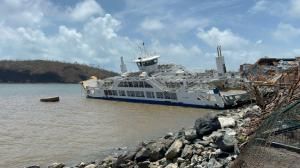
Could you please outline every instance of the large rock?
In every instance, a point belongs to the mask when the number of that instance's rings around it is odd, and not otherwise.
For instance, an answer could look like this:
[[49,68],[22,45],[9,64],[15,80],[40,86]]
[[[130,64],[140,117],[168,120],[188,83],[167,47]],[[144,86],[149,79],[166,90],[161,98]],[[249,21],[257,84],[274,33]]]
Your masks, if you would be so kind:
[[112,167],[112,165],[114,165],[116,163],[117,159],[116,157],[110,155],[108,156],[101,161],[101,162],[97,164],[97,167],[101,167],[99,168],[106,167]]
[[90,164],[84,167],[85,168],[96,168],[96,165],[94,164]]
[[116,160],[113,161],[111,165],[113,166],[111,167],[123,167],[120,165],[125,165],[129,162],[132,161],[127,159],[129,153],[127,152],[125,152],[125,153],[118,156],[117,156]]
[[213,132],[209,135],[207,140],[210,140],[210,142],[214,142],[217,138],[223,136],[223,135],[222,131],[215,131]]
[[200,140],[196,140],[195,142],[194,140],[194,144],[200,144],[204,146],[208,146],[210,143],[210,141]]
[[151,162],[149,161],[145,161],[143,162],[139,162],[138,165],[139,168],[149,168]]
[[164,138],[167,139],[171,138],[175,135],[171,132],[170,132],[166,134]]
[[171,145],[173,141],[173,139],[169,138],[170,139],[166,139],[163,138],[156,141],[151,142],[146,145],[139,150],[137,152],[135,155],[135,159],[137,162],[141,162],[147,160],[151,160],[149,161],[154,162],[164,157],[168,149]]
[[182,158],[189,159],[192,157],[193,153],[193,147],[190,145],[185,145],[185,146],[182,151],[181,156]]
[[65,165],[62,163],[54,163],[50,165],[49,164],[48,168],[63,168]]
[[184,131],[184,135],[186,140],[191,141],[195,140],[197,138],[197,134],[195,129],[188,129]]
[[133,161],[135,157],[135,156],[138,151],[129,151],[125,157],[124,156],[124,160],[129,160]]
[[178,140],[175,140],[168,150],[165,155],[166,158],[170,160],[180,155],[180,152],[183,146],[183,142],[181,140],[177,139]]
[[169,163],[168,162],[166,158],[163,158],[159,160],[158,163],[163,166],[165,166]]
[[159,164],[158,160],[157,162],[151,162],[149,166],[147,167],[152,168],[162,168],[163,166]]
[[218,120],[222,128],[233,127],[236,125],[235,119],[231,117],[218,117]]
[[148,158],[149,160],[150,154],[150,150],[144,147],[142,148],[136,153],[135,158],[136,162],[142,162],[147,160]]
[[83,162],[80,163],[74,167],[80,168],[84,168],[87,164]]
[[191,159],[191,163],[193,164],[197,164],[197,163],[201,162],[202,158],[201,156],[196,154],[197,155],[193,155]]
[[224,166],[222,164],[218,162],[215,158],[211,158],[208,163],[207,166],[207,168],[221,168]]
[[178,168],[178,165],[173,163],[171,163],[169,164],[164,168]]
[[224,136],[218,138],[216,141],[217,146],[223,151],[228,152],[234,152],[235,144],[236,146],[237,141],[234,136],[229,135],[225,134]]
[[196,120],[194,128],[196,129],[196,132],[199,137],[203,137],[202,136],[211,134],[212,132],[217,130],[221,128],[221,126],[217,117],[209,115],[203,118],[200,118]]
[[165,154],[168,149],[172,143],[174,141],[171,139],[159,139],[158,141],[151,143],[150,143],[145,147],[148,149],[150,153],[149,154],[149,158],[151,162],[154,162],[164,157]]

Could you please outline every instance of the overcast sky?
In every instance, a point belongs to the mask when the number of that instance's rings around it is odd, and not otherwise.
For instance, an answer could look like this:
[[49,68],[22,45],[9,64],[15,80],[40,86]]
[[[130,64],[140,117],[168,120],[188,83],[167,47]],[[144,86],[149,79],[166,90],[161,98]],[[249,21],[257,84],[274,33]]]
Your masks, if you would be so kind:
[[135,70],[135,67],[131,61],[139,55],[138,46],[143,40],[148,51],[156,52],[161,55],[160,62],[181,64],[190,69],[215,68],[216,45],[221,44],[226,63],[229,69],[236,71],[241,63],[253,63],[260,57],[292,57],[300,55],[300,0],[150,0],[32,0],[0,0],[0,59],[40,59],[65,61],[99,65],[103,68],[119,71],[119,57],[123,56],[130,70]]

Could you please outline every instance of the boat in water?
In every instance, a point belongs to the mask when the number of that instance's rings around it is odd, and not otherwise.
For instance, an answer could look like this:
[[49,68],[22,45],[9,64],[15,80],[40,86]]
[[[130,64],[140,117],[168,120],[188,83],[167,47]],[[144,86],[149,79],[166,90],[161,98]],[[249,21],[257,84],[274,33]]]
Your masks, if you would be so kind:
[[220,46],[218,46],[218,56],[216,57],[217,71],[195,72],[190,72],[180,65],[170,64],[159,65],[158,62],[160,56],[155,54],[144,54],[135,60],[134,61],[140,71],[134,72],[128,72],[122,56],[121,59],[121,75],[104,79],[98,79],[94,77],[86,81],[81,82],[87,98],[91,98],[111,100],[157,104],[186,106],[222,109],[229,107],[236,106],[249,100],[249,94],[244,90],[240,89],[240,84],[242,83],[242,79],[232,73],[227,73]]
[[59,100],[60,100],[58,96],[57,97],[53,97],[41,98],[40,101],[43,102],[59,102]]

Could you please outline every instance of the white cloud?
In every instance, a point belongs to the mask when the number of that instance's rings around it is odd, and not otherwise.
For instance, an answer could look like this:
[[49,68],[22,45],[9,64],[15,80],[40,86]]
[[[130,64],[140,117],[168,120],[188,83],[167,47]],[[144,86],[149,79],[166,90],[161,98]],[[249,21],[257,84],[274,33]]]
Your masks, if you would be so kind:
[[190,31],[190,30],[198,27],[203,28],[207,27],[210,24],[210,20],[209,19],[201,18],[202,19],[196,18],[198,19],[194,18],[189,18],[181,19],[177,20],[176,18],[172,18],[172,20],[176,20],[176,27],[174,27],[180,29],[185,30]]
[[[165,45],[158,42],[153,42],[151,48],[157,49],[154,51],[158,51],[161,56],[161,63],[178,63],[181,65],[183,65],[189,69],[216,69],[216,65],[215,58],[217,55],[216,51],[211,52],[202,50],[199,46],[195,45],[191,46],[186,46],[180,43],[173,43]],[[222,53],[225,58],[225,62],[228,69],[237,71],[240,64],[247,63],[253,63],[260,57],[262,53],[258,50],[248,49],[239,50],[222,48]]]
[[[134,40],[118,34],[121,22],[109,14],[102,15],[99,11],[95,12],[90,12],[100,8],[100,4],[93,4],[97,6],[88,12],[82,9],[91,9],[90,6],[82,3],[92,4],[96,1],[84,1],[76,5],[74,9],[57,7],[47,1],[37,0],[25,0],[26,4],[22,1],[7,1],[9,4],[4,1],[0,1],[0,9],[6,9],[0,11],[0,55],[2,59],[38,59],[57,60],[71,62],[77,62],[91,64],[97,64],[109,69],[118,70],[119,64],[119,56],[132,59],[134,54],[133,49],[130,45]],[[73,22],[70,25],[70,17],[71,11],[78,14],[74,19],[83,19],[80,26],[74,26]],[[39,26],[46,22],[49,22],[51,33],[49,33],[49,27]],[[51,6],[54,11],[47,11]],[[13,11],[10,17],[9,11]],[[60,16],[57,20],[57,16]],[[20,21],[19,19],[25,19]],[[60,24],[62,21],[64,24]]]
[[73,20],[78,21],[83,21],[91,17],[92,16],[103,15],[104,13],[104,11],[100,5],[94,0],[85,0],[83,1],[78,3],[73,9],[69,9],[70,15]]
[[290,0],[282,1],[264,0],[258,0],[249,10],[250,13],[257,14],[261,12],[264,12],[274,16],[281,17],[285,19],[288,18],[300,19],[300,0]]
[[257,45],[259,45],[263,43],[263,40],[258,40],[254,43]]
[[241,49],[248,45],[249,43],[249,41],[233,33],[232,32],[231,30],[227,29],[223,31],[222,31],[215,27],[210,28],[212,29],[206,31],[203,29],[199,29],[198,34],[197,32],[197,37],[207,44],[212,47],[216,47],[217,45],[221,45],[225,48],[230,49]]
[[[162,44],[157,40],[151,42],[150,47],[149,47],[151,51],[154,51],[161,55],[160,61],[162,64],[179,63],[187,67],[190,69],[202,67],[206,67],[206,68],[213,64],[214,58],[209,59],[205,59],[205,55],[203,51],[197,45],[187,46],[181,43],[174,43]],[[197,61],[195,60],[200,60],[202,59],[207,61],[205,63],[201,61]]]
[[45,17],[45,12],[46,12],[51,8],[54,12],[55,8],[50,2],[41,0],[15,0],[9,1],[11,0],[6,0],[4,1],[0,1],[0,20],[5,23],[12,26],[33,26],[38,27],[47,24],[47,21]]
[[159,30],[163,29],[164,27],[164,25],[160,20],[156,19],[145,19],[140,25],[140,27],[144,30],[152,31]]
[[268,2],[269,1],[263,0],[258,0],[254,5],[249,11],[250,12],[255,13],[264,11],[268,9],[268,6],[270,6]]
[[[240,64],[247,63],[254,63],[258,58],[262,56],[260,48],[263,42],[264,41],[260,39],[252,43],[252,42],[234,33],[230,29],[221,30],[215,27],[213,27],[207,30],[201,29],[200,28],[196,36],[211,47],[215,49],[217,45],[222,45],[222,53],[225,58],[226,67],[230,70],[238,70]],[[212,59],[211,67],[215,67],[215,58],[217,54],[216,52],[203,52],[206,57],[205,61],[211,59]]]
[[42,30],[38,28],[21,27],[15,28],[10,27],[0,23],[0,45],[1,47],[0,54],[2,58],[19,59],[43,59],[58,60],[72,62],[99,64],[106,67],[103,68],[113,69],[117,70],[120,56],[131,57],[132,53],[132,49],[129,45],[130,41],[128,38],[122,36],[118,36],[117,32],[119,21],[114,18],[111,15],[107,14],[104,16],[91,19],[91,20],[83,25],[83,29],[80,30],[62,25],[58,27],[58,32],[52,35],[48,35]]
[[295,18],[300,18],[300,0],[291,0],[290,5],[290,9],[288,10],[290,15],[291,16]]
[[25,2],[22,0],[4,0],[4,3],[11,7],[16,8],[20,7],[22,4],[23,3]]
[[[85,33],[89,34],[92,36],[97,36],[97,33],[101,33],[100,34],[108,39],[115,37],[117,37],[117,35],[116,31],[118,30],[120,23],[120,21],[119,21],[114,18],[109,14],[107,14],[103,17],[99,17],[92,20],[85,25],[84,29]],[[100,30],[102,31],[99,31]]]
[[272,33],[273,37],[279,40],[287,42],[296,38],[300,36],[300,28],[297,28],[289,24],[283,23],[279,23],[275,31]]

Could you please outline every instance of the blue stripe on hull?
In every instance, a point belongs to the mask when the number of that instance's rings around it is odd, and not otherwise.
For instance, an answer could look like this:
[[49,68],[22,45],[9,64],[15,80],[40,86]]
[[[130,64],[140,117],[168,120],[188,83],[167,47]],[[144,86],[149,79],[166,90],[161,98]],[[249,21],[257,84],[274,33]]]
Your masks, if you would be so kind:
[[176,106],[191,107],[202,108],[219,109],[225,109],[217,106],[200,105],[190,104],[189,104],[177,102],[163,101],[148,100],[132,99],[121,98],[103,97],[97,97],[87,96],[87,98],[98,99],[106,100],[121,101],[129,102],[140,103],[154,104],[167,105]]

